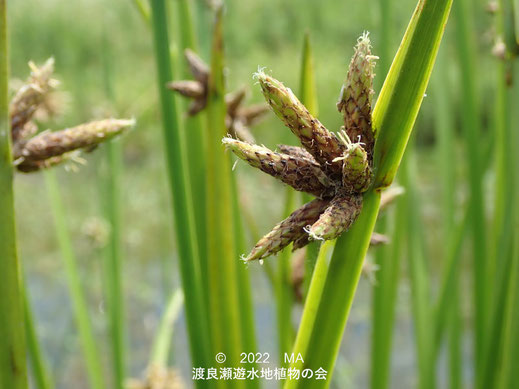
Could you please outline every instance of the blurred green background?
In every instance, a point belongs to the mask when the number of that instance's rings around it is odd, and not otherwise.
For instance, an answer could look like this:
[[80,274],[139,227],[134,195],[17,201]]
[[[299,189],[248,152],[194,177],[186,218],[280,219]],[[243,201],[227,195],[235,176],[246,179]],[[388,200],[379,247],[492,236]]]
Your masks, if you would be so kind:
[[[151,340],[169,291],[178,284],[178,279],[160,125],[151,34],[131,0],[45,0],[11,1],[9,10],[10,26],[11,72],[13,80],[27,78],[29,59],[41,64],[52,55],[56,62],[56,75],[62,83],[57,97],[63,113],[40,125],[57,129],[108,115],[137,118],[137,127],[121,139],[124,152],[123,196],[124,284],[127,312],[130,374],[138,377],[146,366]],[[298,94],[300,55],[305,31],[311,36],[319,97],[320,119],[331,130],[339,129],[342,119],[334,106],[357,38],[363,31],[370,31],[374,54],[378,54],[379,31],[382,18],[389,17],[392,28],[390,62],[415,6],[415,0],[393,1],[392,15],[381,15],[378,0],[355,1],[313,0],[226,0],[225,39],[228,90],[245,85],[249,88],[250,102],[261,102],[262,97],[251,76],[258,66],[265,67]],[[83,365],[76,334],[43,178],[37,174],[28,175],[18,174],[16,178],[16,200],[20,254],[28,282],[39,334],[60,388],[86,388]],[[101,188],[97,178],[105,163],[102,148],[87,156],[88,163],[76,173],[57,168],[67,211],[69,225],[89,297],[91,312],[98,337],[106,336],[102,294],[100,251],[104,233],[101,206]],[[445,87],[450,91],[455,119],[459,123],[460,84],[457,57],[453,43],[453,28],[449,26],[439,54],[449,81],[432,79],[415,131],[418,154],[419,189],[434,280],[440,264],[433,260],[441,248],[441,221],[438,165],[432,150],[435,143],[435,91]],[[334,379],[336,387],[366,388],[369,368],[370,284],[365,278],[360,284],[343,350]],[[243,203],[248,204],[262,234],[277,222],[283,206],[283,188],[274,180],[239,163],[237,169]],[[408,284],[403,281],[399,292],[392,378],[395,388],[412,388],[416,380]],[[482,7],[475,8],[477,22],[481,105],[485,126],[491,125],[495,60],[490,53],[493,44],[492,19]],[[275,323],[273,298],[260,266],[251,265],[260,351],[276,356]],[[295,143],[296,138],[270,113],[264,122],[253,129],[257,142],[273,148],[279,143]],[[181,319],[176,328],[173,360],[187,383],[192,378],[184,327]],[[210,16],[204,0],[197,0],[198,33],[204,58],[208,59]],[[105,91],[103,45],[109,48],[114,74],[114,101],[107,100]],[[464,148],[459,146],[459,154],[452,156],[452,167],[460,178],[465,176]],[[462,202],[468,192],[461,181],[457,194]],[[380,75],[375,81],[378,91],[383,80]],[[493,177],[489,176],[485,185],[491,186]]]

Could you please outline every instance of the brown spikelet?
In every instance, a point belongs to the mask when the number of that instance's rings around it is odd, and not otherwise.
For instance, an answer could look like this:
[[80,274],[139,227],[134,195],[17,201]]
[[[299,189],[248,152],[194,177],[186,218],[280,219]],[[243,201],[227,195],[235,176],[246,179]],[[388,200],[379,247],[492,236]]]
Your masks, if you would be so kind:
[[51,78],[54,70],[54,61],[51,57],[43,66],[39,67],[30,62],[31,74],[25,84],[17,91],[10,104],[10,117],[12,138],[14,144],[28,134],[24,130],[25,126],[33,117],[35,113],[43,102],[49,92],[57,86],[57,81]]
[[31,161],[44,160],[64,154],[77,149],[83,149],[91,147],[103,142],[119,134],[125,129],[134,125],[135,121],[131,120],[105,119],[106,120],[95,121],[87,123],[74,127],[54,132],[46,131],[28,140],[20,150],[14,155],[15,159],[21,158],[27,161]]
[[322,167],[326,171],[333,177],[339,176],[342,172],[342,164],[338,162],[333,162],[334,159],[341,157],[344,151],[344,147],[335,134],[329,131],[314,117],[309,112],[306,108],[297,98],[290,89],[286,87],[279,81],[261,71],[255,74],[267,101],[273,110],[300,140],[305,149],[311,154]]
[[355,48],[355,52],[350,64],[347,77],[341,90],[340,96],[337,107],[344,117],[345,129],[350,139],[354,142],[359,142],[363,143],[371,164],[375,138],[375,134],[372,128],[371,117],[372,97],[374,93],[373,88],[374,69],[376,57],[371,54],[371,44],[367,33],[360,37]]
[[236,116],[238,110],[240,106],[243,102],[246,96],[246,88],[243,87],[233,92],[229,93],[225,96],[225,100],[227,108],[227,114],[232,117]]
[[325,210],[328,204],[328,200],[315,199],[293,212],[288,218],[277,224],[271,232],[266,235],[259,241],[245,260],[248,261],[265,258],[276,253],[304,234],[305,227],[312,224],[318,219],[320,214]]
[[205,85],[207,84],[209,77],[210,71],[207,65],[195,52],[190,49],[186,49],[184,53],[191,72],[196,80]]
[[179,81],[174,81],[167,84],[168,89],[175,91],[179,93],[183,96],[193,98],[202,98],[205,92],[204,87],[200,82],[191,80],[181,80]]
[[310,243],[310,238],[309,234],[305,231],[304,230],[300,237],[294,240],[292,248],[292,251],[295,251],[304,247]]
[[244,160],[252,166],[257,168],[289,185],[299,191],[310,193],[318,197],[324,198],[332,196],[336,190],[333,183],[320,168],[319,165],[309,160],[284,154],[274,152],[264,146],[253,145],[230,138],[224,138],[223,142],[226,147],[231,150],[240,158]]
[[334,197],[325,211],[320,217],[317,222],[312,225],[309,231],[309,234],[312,239],[319,240],[329,240],[337,237],[344,232],[347,231],[359,215],[362,208],[362,196],[346,194]]
[[241,117],[246,126],[251,126],[259,122],[269,111],[268,105],[264,104],[254,104],[249,106],[238,109],[238,116]]

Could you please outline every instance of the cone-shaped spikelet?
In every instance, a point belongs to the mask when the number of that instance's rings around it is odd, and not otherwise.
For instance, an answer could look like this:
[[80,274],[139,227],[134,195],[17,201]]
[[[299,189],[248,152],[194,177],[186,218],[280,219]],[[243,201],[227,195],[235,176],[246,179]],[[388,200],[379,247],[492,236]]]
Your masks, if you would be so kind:
[[339,134],[340,139],[346,145],[346,151],[343,156],[336,160],[343,160],[343,173],[342,182],[345,193],[362,193],[366,191],[371,183],[372,175],[372,171],[368,159],[368,155],[361,143],[352,143],[347,134],[342,130]]
[[280,153],[276,153],[265,147],[251,144],[231,138],[223,138],[224,145],[240,158],[255,167],[289,185],[299,191],[310,193],[317,197],[324,198],[333,196],[335,192],[334,184],[320,168],[318,164],[307,159]]
[[58,82],[51,78],[54,70],[54,60],[50,57],[43,66],[39,68],[33,63],[29,61],[29,66],[31,70],[31,74],[25,84],[17,92],[13,98],[10,105],[11,129],[13,144],[31,132],[26,130],[26,126],[30,121],[39,107],[45,99],[48,93],[57,86]]
[[329,201],[319,199],[315,199],[294,212],[286,219],[275,226],[273,230],[259,241],[245,260],[248,261],[265,258],[278,252],[288,245],[293,241],[306,236],[305,227],[314,223],[329,204]]
[[371,45],[368,33],[364,33],[359,39],[355,48],[355,52],[350,64],[347,77],[342,87],[337,107],[344,117],[345,129],[350,139],[354,142],[362,142],[371,162],[375,139],[375,135],[372,129],[371,118],[371,114],[372,98],[374,93],[373,88],[374,68],[377,57],[371,55]]
[[331,162],[336,158],[341,157],[344,151],[344,147],[334,134],[326,129],[317,119],[313,117],[302,103],[297,98],[290,89],[286,87],[279,81],[260,70],[255,75],[262,89],[262,91],[267,101],[273,110],[300,140],[302,144],[305,148],[328,173],[332,176],[340,175],[342,168],[341,163],[337,163]]
[[319,218],[317,222],[313,224],[308,232],[311,238],[317,240],[328,240],[336,238],[350,227],[359,215],[362,208],[362,195],[337,195],[330,203],[328,207],[325,211]]
[[16,159],[21,158],[28,161],[43,160],[61,155],[74,150],[88,148],[99,144],[118,135],[128,128],[135,124],[135,120],[108,119],[82,124],[78,126],[54,132],[46,131],[28,140],[18,152],[15,156]]

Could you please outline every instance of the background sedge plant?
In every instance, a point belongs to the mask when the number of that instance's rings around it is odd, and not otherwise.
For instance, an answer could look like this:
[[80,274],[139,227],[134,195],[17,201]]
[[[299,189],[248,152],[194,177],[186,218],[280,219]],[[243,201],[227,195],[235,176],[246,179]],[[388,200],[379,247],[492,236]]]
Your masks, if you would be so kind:
[[[136,121],[109,119],[95,121],[59,131],[45,131],[35,135],[38,130],[33,118],[39,111],[48,109],[48,101],[58,82],[52,78],[55,62],[50,58],[43,66],[39,67],[30,62],[31,75],[14,96],[10,105],[11,132],[15,152],[14,156],[17,169],[22,172],[33,172],[63,163],[84,162],[78,157],[81,150],[93,150],[102,142],[121,134],[126,129],[133,126]],[[104,381],[100,357],[89,316],[85,294],[81,284],[77,262],[74,252],[72,241],[69,235],[64,206],[62,201],[58,182],[54,172],[46,171],[45,176],[51,207],[55,222],[57,237],[66,271],[67,280],[90,383],[93,388],[104,388]],[[27,299],[24,303],[26,318],[26,328],[32,365],[39,385],[43,388],[51,387],[50,373],[46,371],[45,362],[39,348],[38,341],[33,326],[31,309]]]

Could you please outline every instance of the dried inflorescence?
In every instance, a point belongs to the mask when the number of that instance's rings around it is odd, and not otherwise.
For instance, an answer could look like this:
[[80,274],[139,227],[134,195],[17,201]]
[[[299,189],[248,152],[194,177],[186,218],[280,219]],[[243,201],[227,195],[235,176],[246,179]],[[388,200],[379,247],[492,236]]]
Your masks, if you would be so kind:
[[362,195],[370,186],[372,179],[373,149],[376,135],[371,126],[371,107],[373,92],[373,73],[376,57],[372,56],[368,34],[364,34],[359,38],[337,106],[344,117],[344,127],[336,134],[330,131],[312,115],[290,90],[279,81],[260,70],[255,76],[269,105],[286,126],[298,137],[303,147],[280,145],[279,152],[228,137],[223,139],[224,145],[245,161],[296,189],[313,195],[317,198],[296,210],[259,241],[245,260],[261,259],[276,253],[293,242],[293,249],[302,248],[312,240],[327,240],[336,238],[350,227],[358,217],[362,208]]
[[22,172],[30,172],[39,170],[72,160],[79,161],[78,154],[80,150],[90,150],[99,144],[120,134],[126,129],[135,125],[135,120],[107,119],[94,121],[58,131],[52,131],[48,130],[35,135],[38,131],[38,127],[33,120],[38,110],[45,109],[50,96],[58,84],[56,80],[52,78],[54,67],[54,59],[49,59],[43,66],[39,67],[30,62],[31,75],[23,86],[17,92],[10,103],[10,112],[14,159],[16,168]]
[[175,369],[169,369],[155,365],[151,365],[148,369],[145,379],[129,379],[125,386],[128,389],[184,389],[186,386],[182,380],[180,374]]
[[[185,49],[185,56],[194,80],[190,80],[172,81],[166,86],[170,89],[179,93],[183,96],[192,99],[188,109],[188,115],[193,116],[202,111],[207,105],[210,71],[209,67],[191,49]],[[247,106],[243,106],[246,95],[246,90],[242,88],[234,92],[227,94],[225,98],[227,108],[226,123],[227,130],[230,135],[244,141],[251,142],[255,142],[249,128],[256,123],[268,112],[268,107],[264,104],[258,104]]]

